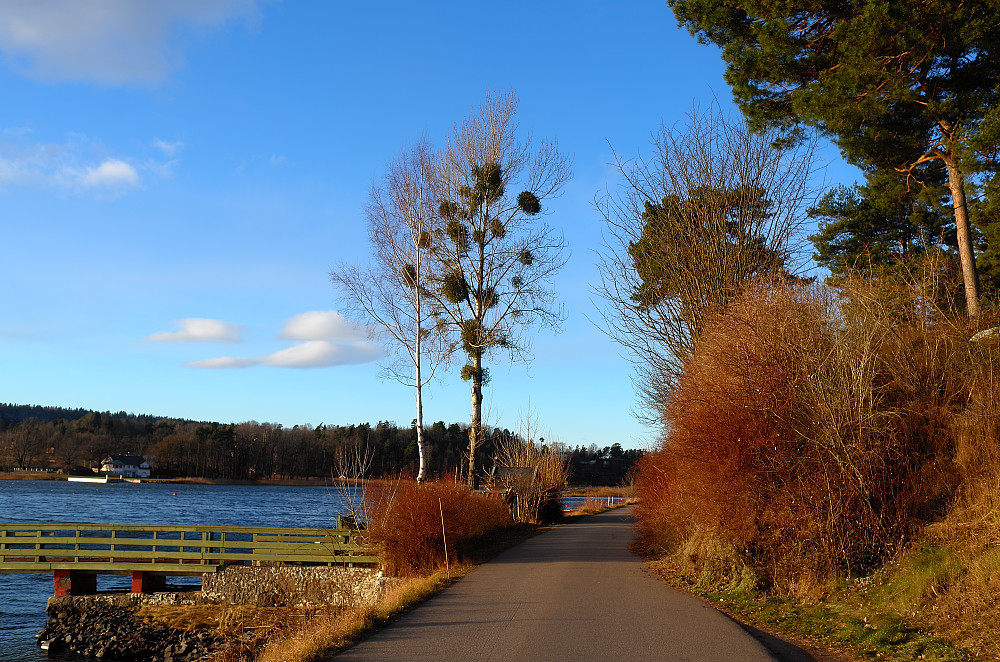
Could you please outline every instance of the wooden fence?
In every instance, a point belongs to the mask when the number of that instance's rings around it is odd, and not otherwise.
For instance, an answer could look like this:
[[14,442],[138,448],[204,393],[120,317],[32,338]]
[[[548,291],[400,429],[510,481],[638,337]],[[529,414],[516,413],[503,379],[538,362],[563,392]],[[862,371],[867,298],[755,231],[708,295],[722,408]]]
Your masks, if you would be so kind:
[[[359,543],[357,530],[344,527],[332,530],[308,528],[79,524],[0,524],[0,573],[53,573],[56,581],[56,593],[60,594],[60,577],[64,578],[65,592],[92,592],[89,581],[80,582],[82,576],[102,574],[133,574],[133,591],[137,582],[141,593],[143,575],[158,576],[198,575],[215,572],[227,565],[375,565],[380,561]],[[69,590],[70,576],[76,579],[78,590]]]

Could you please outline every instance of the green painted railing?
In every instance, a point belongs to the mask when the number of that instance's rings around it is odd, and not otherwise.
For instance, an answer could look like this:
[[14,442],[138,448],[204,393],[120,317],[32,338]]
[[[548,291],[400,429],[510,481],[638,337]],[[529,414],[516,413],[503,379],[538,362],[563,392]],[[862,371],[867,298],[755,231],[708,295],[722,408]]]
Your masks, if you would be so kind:
[[356,530],[344,528],[332,530],[321,529],[203,526],[165,526],[86,524],[0,524],[0,573],[44,573],[63,570],[108,574],[125,574],[139,571],[172,575],[194,575],[215,572],[227,565],[277,565],[281,564],[326,565],[378,564],[379,560],[359,544]]

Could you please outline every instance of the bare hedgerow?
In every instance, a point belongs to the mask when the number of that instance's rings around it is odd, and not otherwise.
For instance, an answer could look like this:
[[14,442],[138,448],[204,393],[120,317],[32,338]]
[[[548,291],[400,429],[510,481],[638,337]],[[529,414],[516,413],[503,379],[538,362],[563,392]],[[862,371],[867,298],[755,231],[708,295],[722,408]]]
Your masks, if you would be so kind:
[[652,156],[631,160],[618,159],[616,166],[624,182],[618,190],[598,200],[598,207],[606,220],[605,245],[599,256],[600,283],[593,289],[608,303],[603,315],[607,334],[627,349],[634,361],[641,411],[652,425],[662,425],[664,407],[708,319],[741,293],[749,281],[794,273],[801,262],[802,225],[811,196],[812,145],[807,142],[795,146],[775,147],[776,134],[752,132],[743,120],[727,116],[715,105],[704,111],[694,110],[683,123],[662,127],[652,140]]
[[[710,319],[685,366],[667,406],[669,429],[658,450],[643,461],[639,474],[641,541],[648,546],[678,550],[694,535],[719,540],[738,552],[762,582],[786,590],[838,573],[863,571],[894,553],[917,526],[943,511],[961,477],[954,471],[954,422],[966,408],[968,330],[945,310],[926,310],[926,296],[899,297],[899,290],[805,288],[762,282]],[[903,320],[897,307],[900,301],[920,313]]]

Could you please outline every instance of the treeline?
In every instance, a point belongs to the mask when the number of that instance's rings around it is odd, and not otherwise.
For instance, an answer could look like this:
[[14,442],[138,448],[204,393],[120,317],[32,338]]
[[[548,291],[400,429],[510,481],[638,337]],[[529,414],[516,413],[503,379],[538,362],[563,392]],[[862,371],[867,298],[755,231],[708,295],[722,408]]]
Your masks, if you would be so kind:
[[[19,405],[0,405],[0,469],[24,468],[88,473],[109,455],[144,455],[158,477],[197,477],[234,480],[328,478],[332,476],[370,476],[415,475],[418,461],[415,428],[403,428],[385,421],[376,424],[300,426],[286,428],[279,424],[250,422],[223,424],[128,414]],[[575,484],[621,484],[641,453],[615,444],[603,448],[554,446],[570,463]],[[429,452],[429,473],[440,476],[454,475],[467,464],[468,426],[438,422],[424,430]],[[477,464],[489,472],[498,441],[515,436],[510,430],[489,427],[477,452]]]

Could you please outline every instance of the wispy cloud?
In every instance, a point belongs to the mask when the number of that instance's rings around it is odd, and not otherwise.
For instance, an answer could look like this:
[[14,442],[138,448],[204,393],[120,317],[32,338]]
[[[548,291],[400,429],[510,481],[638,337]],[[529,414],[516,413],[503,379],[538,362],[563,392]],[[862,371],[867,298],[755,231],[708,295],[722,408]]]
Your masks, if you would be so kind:
[[111,155],[108,149],[98,142],[79,135],[72,135],[64,143],[32,141],[33,131],[25,129],[9,129],[0,132],[0,189],[13,186],[24,187],[52,188],[69,192],[81,193],[93,191],[103,195],[125,191],[143,184],[143,172],[167,177],[176,159],[165,163],[150,158],[140,159]]
[[287,321],[281,333],[282,338],[292,340],[327,340],[347,342],[361,340],[367,338],[367,333],[364,328],[346,319],[341,313],[334,311],[311,311],[294,316]]
[[367,363],[383,357],[383,350],[373,343],[366,341],[338,344],[327,341],[313,340],[274,353],[264,358],[263,362],[271,366],[295,368],[310,368]]
[[335,311],[311,311],[293,317],[286,321],[280,335],[281,339],[303,341],[265,356],[240,358],[222,357],[190,362],[189,367],[212,369],[232,369],[262,366],[305,369],[369,363],[385,356],[384,350],[375,343],[366,340],[366,330],[351,322]]
[[368,363],[382,358],[385,354],[384,350],[374,343],[366,341],[347,343],[335,343],[327,341],[308,341],[262,357],[248,358],[224,357],[189,362],[186,366],[209,369],[237,369],[260,365],[285,368],[309,369]]
[[229,369],[244,368],[252,365],[256,365],[259,361],[255,359],[228,357],[217,358],[198,361],[188,363],[187,366],[210,369]]
[[78,178],[79,183],[87,188],[102,187],[113,187],[123,185],[133,186],[139,184],[140,178],[134,167],[123,161],[116,159],[108,159],[95,167],[87,168]]
[[75,0],[47,0],[23,2],[6,2],[0,17],[0,48],[6,56],[5,62],[19,74],[47,81],[82,80],[108,85],[158,82],[183,63],[179,40],[174,38],[181,30],[202,31],[236,20],[244,20],[254,25],[260,19],[259,0],[178,0],[162,1],[102,0],[98,3]]
[[179,141],[174,142],[170,142],[158,139],[153,141],[153,146],[160,150],[166,157],[174,157],[184,145],[184,143]]
[[240,341],[241,327],[237,325],[219,320],[202,318],[188,318],[177,321],[178,330],[171,332],[157,332],[144,339],[150,342],[225,342],[234,343]]

